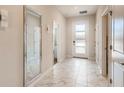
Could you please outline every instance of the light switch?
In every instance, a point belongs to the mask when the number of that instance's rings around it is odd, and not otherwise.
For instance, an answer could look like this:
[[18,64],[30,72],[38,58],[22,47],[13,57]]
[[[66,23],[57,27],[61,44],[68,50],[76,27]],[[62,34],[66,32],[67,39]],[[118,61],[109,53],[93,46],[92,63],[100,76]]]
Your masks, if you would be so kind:
[[1,9],[0,11],[2,18],[2,20],[7,20],[8,18],[8,11],[6,10]]
[[1,18],[0,23],[0,27],[5,28],[9,27],[8,26],[8,11],[3,9],[1,9],[0,12]]

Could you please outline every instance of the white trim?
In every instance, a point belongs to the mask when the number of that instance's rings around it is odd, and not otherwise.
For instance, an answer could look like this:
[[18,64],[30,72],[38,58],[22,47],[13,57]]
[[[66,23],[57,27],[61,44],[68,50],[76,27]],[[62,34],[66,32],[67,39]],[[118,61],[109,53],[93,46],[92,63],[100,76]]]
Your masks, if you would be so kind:
[[[26,67],[26,63],[25,63],[25,43],[26,41],[25,41],[25,34],[27,34],[25,32],[26,31],[26,25],[27,23],[26,23],[26,15],[27,15],[27,13],[29,13],[37,17],[39,17],[40,18],[40,35],[42,35],[42,27],[41,26],[42,26],[42,14],[37,11],[34,9],[28,6],[24,6],[23,8],[24,8],[24,19],[23,20],[24,20],[24,28],[23,29],[24,29],[23,35],[24,34],[24,41],[23,41],[23,44],[24,44],[23,48],[24,48],[23,51],[24,53],[23,56],[24,56],[24,59],[23,60],[24,62],[23,63],[24,65],[23,66],[24,66],[24,68],[23,68],[23,86],[27,86],[29,85],[40,76],[41,73],[41,66],[40,66],[40,73],[33,78],[32,80],[29,81],[27,83],[25,79],[26,79],[26,68],[25,67]],[[42,46],[42,38],[40,38],[40,47]],[[40,61],[42,61],[42,56],[41,56],[42,54],[40,50]],[[40,65],[43,64],[40,62]],[[40,49],[41,50],[41,49]]]
[[[101,69],[102,69],[102,74],[103,76],[107,76],[108,78],[111,78],[109,77],[110,73],[109,73],[109,65],[110,65],[109,59],[108,59],[108,76],[106,72],[106,61],[105,61],[106,60],[106,52],[105,52],[105,47],[103,46],[105,41],[105,35],[104,34],[105,34],[105,26],[104,26],[104,23],[105,21],[104,21],[104,16],[106,16],[109,12],[112,9],[109,6],[106,6],[106,8],[104,10],[101,16],[102,17],[102,56],[104,57],[102,58],[102,68]],[[109,41],[110,35],[109,34],[111,33],[109,31],[111,30],[109,29],[110,28],[109,26],[111,25],[109,24],[110,22],[109,21],[110,19],[109,18],[110,15],[108,15],[108,35],[109,35],[109,38],[108,38]],[[108,45],[110,45],[110,42],[108,42]],[[109,57],[108,58],[109,58]]]
[[[40,81],[44,76],[45,78],[45,74],[46,75],[54,68],[56,68],[54,67],[58,64],[56,64],[54,65],[46,71],[38,76],[33,82],[32,80],[32,83],[26,87],[34,87],[34,85]],[[64,61],[62,60],[57,62],[59,62],[59,63]]]
[[63,59],[58,59],[58,63],[63,62]]
[[101,16],[105,16],[109,11],[110,10],[108,6],[107,5],[103,12]]
[[27,87],[38,79],[41,75],[41,72],[39,75],[34,78],[25,85],[25,87]]
[[88,57],[89,61],[90,60],[96,61],[95,57]]
[[32,11],[35,11],[38,15],[42,16],[43,14],[41,12],[37,11],[38,10],[27,5],[24,5],[24,7]]
[[56,64],[54,66],[50,68],[46,71],[44,73],[40,74],[40,76],[36,79],[29,85],[26,87],[32,87],[38,82],[46,75],[48,74],[46,73],[49,73],[53,68]]

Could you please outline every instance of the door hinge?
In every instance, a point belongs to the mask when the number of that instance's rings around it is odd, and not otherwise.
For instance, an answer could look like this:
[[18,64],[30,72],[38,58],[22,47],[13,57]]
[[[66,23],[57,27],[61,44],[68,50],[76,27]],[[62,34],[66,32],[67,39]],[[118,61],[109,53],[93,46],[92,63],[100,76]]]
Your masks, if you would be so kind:
[[0,22],[2,19],[2,15],[0,13]]
[[109,11],[109,12],[112,17],[112,11]]
[[110,45],[110,50],[112,50],[112,45]]

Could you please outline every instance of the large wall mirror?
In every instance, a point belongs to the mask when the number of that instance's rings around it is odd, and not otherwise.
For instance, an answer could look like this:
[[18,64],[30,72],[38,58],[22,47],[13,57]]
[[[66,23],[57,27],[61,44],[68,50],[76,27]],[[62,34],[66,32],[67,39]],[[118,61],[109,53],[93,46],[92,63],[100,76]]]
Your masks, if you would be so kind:
[[35,78],[41,73],[41,15],[40,15],[34,11],[26,7],[25,6],[24,15],[25,15],[24,18],[25,19],[24,22],[25,22],[24,27],[25,27],[24,34],[24,54],[25,52],[24,59],[24,85],[26,86]]

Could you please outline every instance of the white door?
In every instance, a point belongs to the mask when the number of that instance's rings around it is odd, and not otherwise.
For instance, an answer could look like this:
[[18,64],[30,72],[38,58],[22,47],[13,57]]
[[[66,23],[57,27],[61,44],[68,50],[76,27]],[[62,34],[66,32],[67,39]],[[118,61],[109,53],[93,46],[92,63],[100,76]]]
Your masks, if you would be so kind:
[[86,58],[87,48],[86,50],[87,46],[86,40],[87,42],[86,37],[86,24],[84,23],[79,23],[74,25],[73,38],[74,38],[73,41],[73,56],[76,57],[82,57]]

